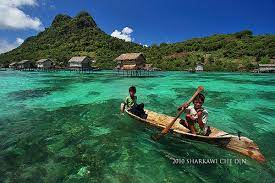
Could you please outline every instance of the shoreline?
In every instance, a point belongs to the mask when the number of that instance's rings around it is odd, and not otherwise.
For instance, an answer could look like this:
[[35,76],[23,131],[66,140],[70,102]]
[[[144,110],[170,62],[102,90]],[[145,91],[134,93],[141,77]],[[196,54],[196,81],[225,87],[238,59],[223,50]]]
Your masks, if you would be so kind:
[[[243,73],[260,74],[275,74],[275,72],[261,72],[243,71],[204,71],[192,72],[181,70],[163,70],[159,71],[150,71],[154,73],[167,72],[179,72],[195,74],[198,73]],[[13,71],[30,72],[50,72],[48,73],[57,72],[80,72],[78,71],[65,69],[51,70],[47,70],[49,71],[34,69],[36,68],[29,70],[19,70],[8,68],[0,68],[0,71]],[[90,70],[91,73],[96,72],[98,73],[104,71],[110,71],[117,72],[117,70],[109,69],[104,69],[100,70]]]

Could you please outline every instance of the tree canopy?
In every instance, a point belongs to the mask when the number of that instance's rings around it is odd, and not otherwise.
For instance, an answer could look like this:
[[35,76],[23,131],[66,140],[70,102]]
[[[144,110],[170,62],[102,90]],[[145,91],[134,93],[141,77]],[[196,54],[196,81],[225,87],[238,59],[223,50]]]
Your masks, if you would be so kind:
[[111,69],[115,67],[114,59],[122,53],[131,52],[143,52],[146,57],[147,62],[164,70],[182,70],[192,68],[198,63],[203,63],[206,70],[215,71],[227,71],[250,70],[254,68],[256,63],[268,63],[270,58],[275,56],[275,35],[253,35],[252,31],[246,30],[231,34],[217,34],[212,36],[201,38],[195,38],[185,41],[171,44],[163,43],[159,45],[154,45],[147,47],[131,42],[127,42],[110,36],[103,32],[97,25],[93,18],[86,12],[80,12],[77,16],[73,18],[67,15],[57,15],[53,21],[51,26],[38,34],[38,35],[27,38],[21,46],[9,52],[0,55],[0,64],[7,66],[9,63],[20,61],[26,59],[32,60],[33,62],[42,58],[50,58],[54,60],[60,65],[65,65],[72,56],[89,56],[97,60],[97,66],[106,69]]

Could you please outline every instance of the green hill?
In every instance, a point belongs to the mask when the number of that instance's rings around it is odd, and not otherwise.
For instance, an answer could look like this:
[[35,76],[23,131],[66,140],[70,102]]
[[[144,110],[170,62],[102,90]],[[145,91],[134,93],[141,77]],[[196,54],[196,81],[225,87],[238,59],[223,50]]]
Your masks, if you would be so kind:
[[129,52],[143,52],[147,58],[147,62],[164,70],[182,70],[194,67],[197,62],[205,63],[205,70],[233,71],[242,70],[250,70],[254,68],[257,63],[268,63],[270,58],[275,56],[275,35],[260,35],[254,36],[251,31],[247,30],[232,34],[223,34],[202,38],[196,38],[182,42],[169,44],[163,43],[159,45],[153,45],[147,48],[135,43],[124,41],[110,36],[103,32],[96,24],[92,17],[86,12],[80,12],[77,16],[73,18],[67,15],[57,15],[49,28],[47,28],[36,36],[27,38],[21,46],[9,52],[0,55],[0,64],[7,65],[12,62],[27,59],[34,61],[43,58],[50,58],[55,60],[56,64],[62,65],[66,65],[68,60],[73,56],[86,55],[96,59],[97,65],[103,68],[108,69],[114,68],[115,64],[112,60],[122,53]]
[[[149,48],[149,50],[155,50],[147,55],[153,55],[152,62],[158,62],[159,67],[166,69],[180,70],[183,68],[193,67],[198,62],[204,63],[207,70],[231,71],[244,70],[250,70],[257,66],[258,63],[268,63],[270,58],[275,56],[275,35],[263,35],[253,36],[251,31],[247,30],[231,34],[223,34],[202,38],[196,38],[179,43],[169,44],[164,43],[159,46],[153,46],[153,48]],[[160,61],[157,61],[156,57],[161,57]]]
[[65,64],[72,56],[87,55],[96,59],[99,66],[106,68],[110,68],[114,66],[113,58],[122,53],[139,50],[143,47],[134,43],[128,42],[112,37],[108,35],[98,28],[92,17],[86,12],[80,12],[76,17],[72,18],[67,15],[57,15],[53,21],[51,26],[38,34],[39,35],[27,38],[21,46],[9,52],[0,55],[0,62],[6,64],[15,61],[19,61],[24,59],[28,59],[34,61],[43,58],[51,58],[60,64]]

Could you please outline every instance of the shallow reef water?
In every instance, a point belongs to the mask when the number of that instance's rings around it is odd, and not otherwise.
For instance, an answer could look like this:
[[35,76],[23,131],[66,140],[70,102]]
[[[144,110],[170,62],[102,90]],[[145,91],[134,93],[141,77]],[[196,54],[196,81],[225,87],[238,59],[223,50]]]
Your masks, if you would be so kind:
[[[135,182],[275,182],[275,161],[274,157],[275,145],[275,75],[269,74],[229,73],[216,72],[212,73],[161,72],[155,72],[155,77],[141,78],[134,78],[120,77],[111,71],[104,71],[87,74],[64,72],[49,73],[34,72],[6,71],[0,73],[0,175],[0,182]],[[168,136],[156,142],[149,137],[158,131],[136,121],[125,114],[121,114],[119,110],[120,104],[128,94],[128,87],[134,84],[137,88],[138,102],[143,102],[148,109],[162,113],[175,116],[177,107],[189,98],[200,84],[205,87],[204,93],[206,97],[205,106],[209,113],[209,124],[228,132],[235,133],[240,130],[243,136],[247,136],[258,144],[267,161],[264,165],[237,153],[227,151],[212,145]],[[177,164],[174,159],[190,160],[203,159],[219,159],[232,160],[234,163],[224,163],[202,164],[194,162]]]

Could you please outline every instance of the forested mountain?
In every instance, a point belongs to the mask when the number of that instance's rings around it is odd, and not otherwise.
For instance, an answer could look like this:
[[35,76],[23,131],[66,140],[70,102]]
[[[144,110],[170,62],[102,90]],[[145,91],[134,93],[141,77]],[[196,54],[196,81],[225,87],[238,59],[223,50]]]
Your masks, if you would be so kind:
[[181,42],[169,44],[163,43],[159,45],[153,45],[149,47],[145,47],[136,43],[128,42],[112,37],[103,32],[96,24],[92,17],[86,12],[80,12],[77,16],[73,18],[67,15],[57,15],[49,28],[47,28],[36,36],[28,37],[21,46],[9,52],[0,55],[0,64],[7,65],[12,62],[27,59],[34,61],[43,58],[51,58],[59,65],[66,65],[68,60],[73,56],[87,55],[97,60],[97,66],[101,67],[105,69],[110,69],[115,67],[114,58],[125,52],[144,52],[148,63],[153,63],[154,66],[166,70],[182,70],[192,68],[199,62],[204,64],[206,70],[232,71],[243,70],[251,70],[259,63],[268,63],[270,58],[275,56],[275,35],[260,35],[254,36],[252,32],[247,30],[231,34],[223,34],[215,35],[203,38],[196,38]]

